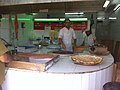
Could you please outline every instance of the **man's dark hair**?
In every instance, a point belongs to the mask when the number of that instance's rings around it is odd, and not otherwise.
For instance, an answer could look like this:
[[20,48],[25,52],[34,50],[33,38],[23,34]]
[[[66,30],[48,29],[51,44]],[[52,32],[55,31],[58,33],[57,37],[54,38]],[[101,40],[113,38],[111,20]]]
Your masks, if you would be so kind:
[[66,22],[68,20],[71,22],[69,18],[66,18],[64,22]]

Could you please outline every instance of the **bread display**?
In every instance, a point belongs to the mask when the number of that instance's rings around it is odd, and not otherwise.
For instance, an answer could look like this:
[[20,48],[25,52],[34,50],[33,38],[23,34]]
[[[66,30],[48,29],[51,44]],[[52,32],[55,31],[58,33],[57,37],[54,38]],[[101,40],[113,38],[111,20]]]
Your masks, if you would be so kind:
[[75,55],[71,56],[72,61],[73,60],[75,64],[88,65],[94,65],[99,64],[104,60],[102,58],[98,56],[86,55]]

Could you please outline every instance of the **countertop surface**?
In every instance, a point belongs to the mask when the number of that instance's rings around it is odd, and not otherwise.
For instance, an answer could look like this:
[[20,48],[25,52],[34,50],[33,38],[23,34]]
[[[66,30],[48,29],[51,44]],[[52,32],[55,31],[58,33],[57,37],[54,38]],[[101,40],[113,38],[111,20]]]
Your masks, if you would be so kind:
[[103,58],[103,62],[100,64],[92,66],[88,66],[75,64],[74,63],[69,56],[67,57],[68,56],[64,57],[64,56],[60,58],[60,60],[54,65],[49,69],[45,72],[52,73],[72,73],[70,74],[75,73],[88,73],[98,71],[106,68],[112,65],[114,61],[113,56],[110,54],[106,56],[100,56]]
[[[109,55],[99,56],[103,58],[103,62],[101,64],[90,66],[81,65],[75,64],[74,63],[71,59],[69,55],[60,55],[60,58],[58,62],[57,62],[51,67],[46,71],[44,72],[49,73],[64,73],[65,74],[70,73],[68,74],[77,73],[75,74],[80,73],[89,73],[94,72],[105,69],[112,65],[114,63],[114,59],[112,55],[111,54],[107,54]],[[84,53],[78,53],[81,54],[89,54],[87,55],[91,54],[87,51],[82,52]],[[36,52],[34,53],[40,53],[44,51],[45,51],[44,53],[48,53],[46,52],[48,51],[45,50]],[[17,69],[15,68],[10,68],[13,69]],[[24,70],[26,69],[22,69],[20,70]]]
[[[45,72],[52,73],[86,73],[98,71],[106,68],[110,66],[114,63],[114,59],[112,55],[111,54],[105,55],[100,55],[102,56],[99,56],[103,58],[103,62],[100,64],[92,66],[88,66],[75,64],[74,63],[71,59],[69,55],[64,55],[66,54],[63,55],[61,54],[60,60]],[[89,55],[91,54],[87,51],[83,51],[82,53],[77,53],[80,54],[85,54]],[[50,51],[45,48],[42,49],[43,51]],[[40,50],[36,53],[40,53],[41,51]],[[44,52],[46,53],[48,52]]]
[[[103,58],[103,62],[100,64],[92,66],[88,66],[75,64],[74,63],[71,59],[69,55],[65,54],[67,55],[63,54],[64,55],[61,54],[60,60],[49,69],[45,72],[52,73],[86,73],[98,71],[106,68],[110,66],[114,63],[114,59],[112,55],[111,54],[105,55],[100,55],[102,56],[99,56]],[[88,51],[84,51],[81,53],[77,53],[80,54],[84,54],[91,55]],[[47,51],[44,53],[48,53],[46,52],[51,51],[45,48],[41,49],[44,51]],[[40,50],[36,53],[40,53],[41,51]]]

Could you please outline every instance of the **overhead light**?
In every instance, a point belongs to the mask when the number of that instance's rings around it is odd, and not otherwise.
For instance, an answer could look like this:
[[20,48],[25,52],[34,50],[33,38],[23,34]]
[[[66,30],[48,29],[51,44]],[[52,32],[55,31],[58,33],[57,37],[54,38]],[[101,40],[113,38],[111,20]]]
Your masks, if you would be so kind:
[[109,0],[106,0],[103,6],[105,9],[107,7],[110,2]]
[[120,4],[118,4],[114,9],[114,11],[118,10],[120,8]]
[[[60,18],[50,19],[45,19],[35,18],[34,21],[44,21],[42,22],[52,21],[50,22],[54,21],[52,22],[57,21],[57,22],[61,21],[61,22],[65,21],[65,18],[62,18],[58,19]],[[89,19],[87,18],[69,18],[71,22],[72,21],[87,21]]]
[[104,17],[98,17],[97,20],[104,20],[106,18]]
[[37,15],[39,13],[32,13],[32,15]]
[[[21,20],[28,21],[32,19],[28,18],[18,18],[18,20],[20,20],[23,21]],[[1,20],[9,20],[9,18],[1,18]],[[15,20],[13,17],[12,20]]]
[[82,15],[85,13],[83,12],[79,12],[81,13],[65,13],[65,15],[73,15],[71,14],[78,15],[78,14]]
[[[89,19],[85,18],[69,18],[71,22],[72,21],[87,21]],[[60,21],[64,21],[66,19],[64,18],[60,18]]]
[[58,21],[60,20],[56,18],[54,19],[42,19],[36,18],[33,20],[38,21],[42,21],[46,22],[47,21]]
[[72,21],[87,21],[89,19],[85,18],[69,18],[71,22]]
[[60,18],[60,21],[65,21],[65,18]]
[[118,18],[115,17],[109,17],[110,20],[114,20]]

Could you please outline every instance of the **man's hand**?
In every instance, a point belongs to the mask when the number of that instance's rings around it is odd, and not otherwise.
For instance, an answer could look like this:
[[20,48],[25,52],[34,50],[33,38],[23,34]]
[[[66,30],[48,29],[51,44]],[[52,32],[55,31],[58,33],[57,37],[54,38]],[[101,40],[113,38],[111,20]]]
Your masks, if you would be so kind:
[[66,47],[64,43],[62,43],[62,48],[66,50]]
[[4,63],[8,63],[12,61],[13,59],[12,55],[11,55],[7,52],[5,53],[4,54],[0,56],[0,61]]
[[62,48],[66,50],[66,47],[62,40],[62,38],[59,38],[59,43],[60,43]]

